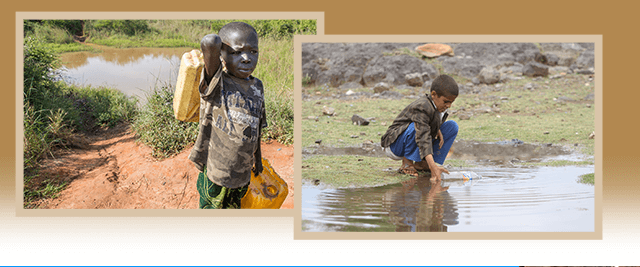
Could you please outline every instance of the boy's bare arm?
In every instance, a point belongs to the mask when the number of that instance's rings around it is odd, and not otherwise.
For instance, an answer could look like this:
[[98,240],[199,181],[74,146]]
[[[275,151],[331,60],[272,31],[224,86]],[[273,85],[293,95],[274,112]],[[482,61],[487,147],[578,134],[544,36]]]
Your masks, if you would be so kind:
[[220,37],[216,34],[209,34],[204,37],[201,41],[201,49],[203,53],[203,57],[205,65],[205,80],[209,83],[213,77],[220,66],[221,62],[220,58],[222,46],[222,41]]

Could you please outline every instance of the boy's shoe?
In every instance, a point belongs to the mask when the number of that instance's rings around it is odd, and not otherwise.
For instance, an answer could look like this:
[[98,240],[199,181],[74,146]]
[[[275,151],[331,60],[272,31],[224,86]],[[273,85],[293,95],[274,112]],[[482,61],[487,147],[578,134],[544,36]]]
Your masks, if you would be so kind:
[[400,173],[409,175],[413,176],[418,177],[418,171],[412,166],[408,164],[404,164],[398,171]]

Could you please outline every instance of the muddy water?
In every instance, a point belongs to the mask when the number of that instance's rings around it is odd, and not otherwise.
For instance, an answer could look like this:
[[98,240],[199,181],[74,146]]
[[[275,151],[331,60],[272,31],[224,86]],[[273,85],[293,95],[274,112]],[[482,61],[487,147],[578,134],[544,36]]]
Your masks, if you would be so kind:
[[156,86],[175,83],[180,63],[180,58],[184,52],[192,50],[191,48],[137,48],[117,49],[105,47],[98,47],[104,52],[98,53],[83,52],[65,53],[60,56],[63,64],[63,79],[69,83],[78,85],[107,86],[121,91],[130,96],[135,96],[144,101],[147,92]]
[[594,231],[594,186],[577,183],[579,175],[595,172],[593,166],[579,167],[573,166],[561,167],[511,168],[501,167],[468,169],[484,177],[471,183],[452,182],[439,183],[431,183],[427,178],[419,177],[402,183],[373,188],[339,189],[323,189],[310,185],[302,185],[302,231],[395,232],[515,232],[519,231],[530,232],[585,232]]

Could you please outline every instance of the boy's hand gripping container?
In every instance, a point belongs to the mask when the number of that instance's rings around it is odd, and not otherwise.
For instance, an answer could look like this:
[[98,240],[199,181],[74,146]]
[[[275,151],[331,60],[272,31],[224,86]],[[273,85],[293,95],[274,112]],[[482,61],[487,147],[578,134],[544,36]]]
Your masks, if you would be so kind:
[[201,75],[204,65],[203,54],[198,50],[193,50],[184,54],[181,59],[180,67],[174,97],[173,105],[175,118],[181,121],[190,122],[199,122],[199,117],[200,97],[198,88],[201,79]]
[[288,195],[288,187],[286,183],[273,169],[265,158],[262,158],[263,171],[257,176],[252,173],[248,191],[241,201],[241,209],[279,209]]

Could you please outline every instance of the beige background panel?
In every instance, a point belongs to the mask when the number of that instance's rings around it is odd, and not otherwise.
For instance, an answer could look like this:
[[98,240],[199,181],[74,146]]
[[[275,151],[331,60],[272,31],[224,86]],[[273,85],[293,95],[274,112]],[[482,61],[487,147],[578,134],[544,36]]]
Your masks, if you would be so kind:
[[[229,2],[193,1],[189,2],[159,1],[152,4],[118,0],[68,3],[39,0],[4,4],[0,18],[4,33],[14,37],[16,11],[63,11],[67,12],[112,11],[143,12],[154,11],[173,12],[210,11],[303,11],[324,12],[325,34],[412,35],[450,35],[486,34],[603,35],[603,123],[602,127],[603,231],[602,240],[308,240],[293,240],[293,218],[183,217],[126,217],[16,217],[15,210],[15,116],[15,37],[2,44],[2,75],[9,88],[0,100],[1,121],[7,126],[0,140],[0,249],[5,264],[85,264],[97,262],[101,264],[164,264],[213,264],[204,257],[215,247],[223,247],[228,258],[216,260],[216,264],[239,264],[233,257],[246,259],[246,251],[251,251],[252,259],[276,259],[270,262],[245,260],[240,264],[425,265],[606,266],[637,265],[637,251],[640,245],[640,180],[638,176],[640,157],[637,152],[640,145],[635,140],[639,127],[632,122],[640,93],[636,88],[637,37],[631,29],[640,22],[637,14],[637,4],[601,1],[538,1],[534,2],[492,1],[426,2],[413,0],[404,2],[366,3],[328,0],[323,2],[281,1],[248,1],[245,5]],[[78,252],[73,258],[66,256],[69,251]],[[32,255],[37,248],[38,258]]]

